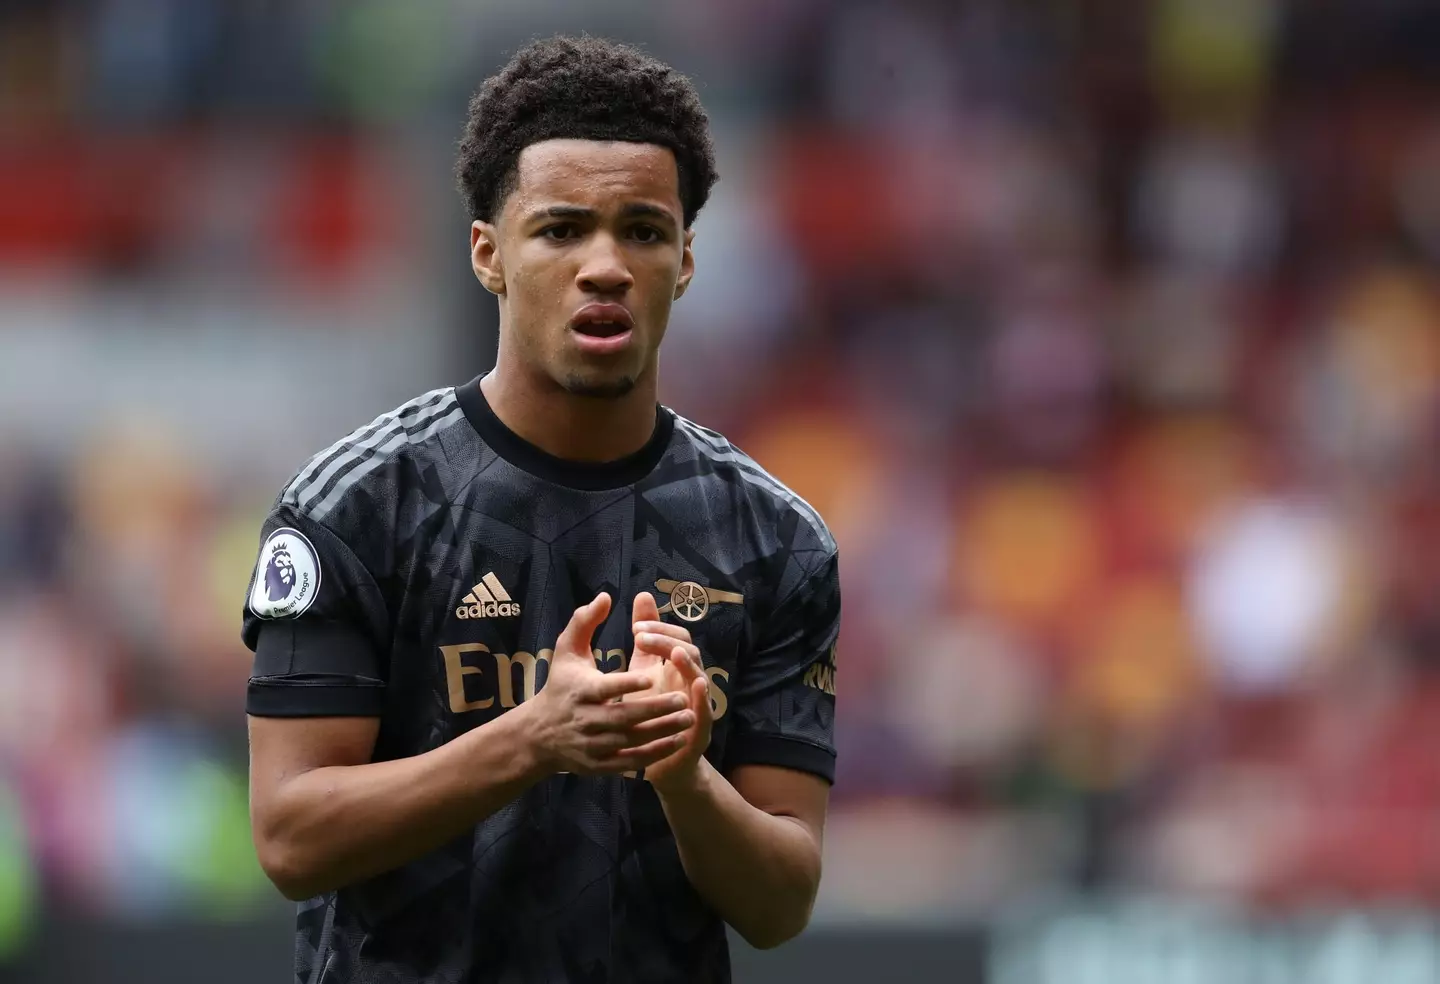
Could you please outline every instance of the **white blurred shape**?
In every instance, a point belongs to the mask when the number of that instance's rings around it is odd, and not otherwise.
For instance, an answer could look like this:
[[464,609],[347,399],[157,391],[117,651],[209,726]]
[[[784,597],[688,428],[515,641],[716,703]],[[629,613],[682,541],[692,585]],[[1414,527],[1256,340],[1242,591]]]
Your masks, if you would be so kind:
[[1302,505],[1276,500],[1260,500],[1246,504],[1224,519],[1204,539],[1188,585],[1189,604],[1207,654],[1225,682],[1242,691],[1261,691],[1282,687],[1293,680],[1321,644],[1332,615],[1341,601],[1344,562],[1337,529],[1324,515]]

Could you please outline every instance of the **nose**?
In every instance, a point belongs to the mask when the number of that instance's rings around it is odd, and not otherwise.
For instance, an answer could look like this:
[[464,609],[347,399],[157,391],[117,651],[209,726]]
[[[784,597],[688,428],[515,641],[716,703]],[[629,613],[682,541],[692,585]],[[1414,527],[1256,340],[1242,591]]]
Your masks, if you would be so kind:
[[628,269],[622,249],[613,236],[605,233],[592,236],[584,255],[577,276],[577,284],[586,292],[606,294],[622,294],[633,284],[634,279]]

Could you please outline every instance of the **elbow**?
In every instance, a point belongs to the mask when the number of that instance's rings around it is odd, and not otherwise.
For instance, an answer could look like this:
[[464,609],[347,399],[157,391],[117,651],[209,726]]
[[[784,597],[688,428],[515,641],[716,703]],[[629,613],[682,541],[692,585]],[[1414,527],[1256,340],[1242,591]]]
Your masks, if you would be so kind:
[[745,926],[735,926],[737,931],[749,946],[758,950],[770,950],[790,941],[802,933],[809,925],[818,888],[818,878],[787,899],[786,904],[767,914],[766,918]]
[[325,890],[317,886],[312,882],[301,879],[290,879],[282,880],[272,877],[271,881],[285,898],[292,902],[302,902],[316,897],[323,894]]
[[748,945],[757,950],[768,950],[773,949],[795,938],[808,926],[810,914],[808,908],[796,918],[772,921],[759,925],[737,930]]
[[304,851],[286,838],[272,834],[264,834],[258,827],[255,831],[254,842],[260,866],[270,881],[286,899],[297,902],[307,900],[323,893],[331,887],[320,883],[312,865],[308,864],[309,852]]
[[304,887],[304,883],[297,881],[287,881],[283,882],[272,877],[271,881],[277,888],[284,898],[292,902],[302,902],[324,893]]
[[758,931],[749,933],[741,932],[742,937],[748,945],[757,950],[771,950],[792,939],[797,935],[799,931],[786,934],[767,930],[762,932]]
[[285,845],[270,841],[263,842],[257,839],[257,855],[261,867],[268,878],[284,897],[291,901],[303,901],[322,893],[314,885],[313,875],[306,870],[295,852]]

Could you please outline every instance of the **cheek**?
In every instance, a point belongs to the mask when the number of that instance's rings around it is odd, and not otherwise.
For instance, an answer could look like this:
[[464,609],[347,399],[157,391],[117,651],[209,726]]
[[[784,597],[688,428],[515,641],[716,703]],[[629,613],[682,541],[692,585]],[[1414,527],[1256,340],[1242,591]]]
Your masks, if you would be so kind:
[[668,310],[674,299],[675,290],[680,271],[680,265],[678,258],[672,262],[657,263],[647,274],[647,308],[662,313]]
[[553,262],[546,263],[521,263],[512,268],[507,279],[507,293],[511,296],[511,304],[530,316],[543,317],[550,309],[560,306],[564,301],[571,278],[561,264]]

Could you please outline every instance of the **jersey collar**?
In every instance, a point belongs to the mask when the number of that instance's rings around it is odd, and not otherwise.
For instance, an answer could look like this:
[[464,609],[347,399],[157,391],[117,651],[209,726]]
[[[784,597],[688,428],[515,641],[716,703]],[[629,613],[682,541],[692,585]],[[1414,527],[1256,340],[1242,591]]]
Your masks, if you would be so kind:
[[661,405],[656,405],[656,425],[651,437],[641,449],[622,458],[606,462],[579,462],[556,457],[525,440],[507,427],[496,415],[486,399],[480,385],[483,375],[455,388],[456,397],[467,419],[480,437],[493,451],[513,465],[540,479],[572,488],[591,491],[614,489],[636,484],[654,470],[667,450],[674,428],[674,416]]

